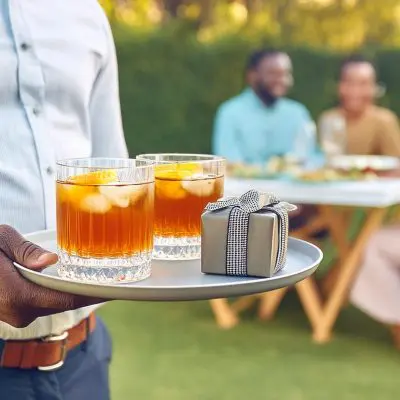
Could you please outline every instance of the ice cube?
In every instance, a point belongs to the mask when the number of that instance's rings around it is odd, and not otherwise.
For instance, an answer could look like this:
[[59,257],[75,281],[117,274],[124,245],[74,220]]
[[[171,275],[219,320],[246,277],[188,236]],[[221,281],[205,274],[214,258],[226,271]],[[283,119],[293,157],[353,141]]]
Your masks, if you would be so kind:
[[181,182],[182,187],[188,192],[193,195],[201,197],[206,196],[210,196],[214,191],[215,184],[216,180],[214,179],[207,179],[203,174],[202,179],[185,180]]
[[83,211],[100,214],[103,214],[107,212],[112,208],[112,204],[107,198],[107,197],[102,194],[98,193],[94,193],[87,196],[82,199],[80,203],[80,207]]
[[129,204],[133,204],[138,201],[141,197],[145,195],[146,191],[146,187],[143,185],[122,185],[118,186],[112,185],[99,186],[99,192],[106,197],[111,204],[118,207],[125,208],[129,206]]
[[118,207],[125,208],[129,206],[130,201],[129,196],[129,192],[125,189],[129,186],[119,186],[111,185],[107,186],[105,185],[99,187],[99,193],[105,197],[111,204]]
[[222,196],[224,192],[224,179],[221,177],[217,177],[215,180],[215,185],[214,189],[217,196]]
[[145,195],[149,193],[149,189],[147,185],[135,185],[131,187],[130,198],[131,205],[132,204],[134,204],[144,197]]

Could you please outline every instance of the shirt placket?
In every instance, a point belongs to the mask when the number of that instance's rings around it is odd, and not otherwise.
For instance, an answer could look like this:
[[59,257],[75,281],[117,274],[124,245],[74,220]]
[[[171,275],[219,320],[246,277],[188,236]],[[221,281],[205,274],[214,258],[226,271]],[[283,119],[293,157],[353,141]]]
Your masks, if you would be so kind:
[[25,110],[26,114],[34,139],[42,182],[42,186],[45,204],[44,203],[46,221],[45,224],[48,229],[55,227],[55,153],[47,131],[45,116],[45,84],[42,67],[35,50],[35,44],[32,36],[30,32],[26,17],[23,13],[22,0],[9,0],[9,13],[14,42],[18,60],[18,69],[17,73],[19,98]]

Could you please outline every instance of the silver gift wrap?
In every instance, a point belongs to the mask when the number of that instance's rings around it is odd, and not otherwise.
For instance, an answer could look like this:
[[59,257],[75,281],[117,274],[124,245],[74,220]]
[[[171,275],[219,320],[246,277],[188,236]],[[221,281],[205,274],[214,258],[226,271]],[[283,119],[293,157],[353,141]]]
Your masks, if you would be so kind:
[[210,203],[202,216],[201,271],[210,274],[263,277],[270,277],[283,268],[286,260],[288,229],[288,212],[297,208],[290,204],[278,201],[273,195],[252,190],[237,198],[223,199],[215,203]]

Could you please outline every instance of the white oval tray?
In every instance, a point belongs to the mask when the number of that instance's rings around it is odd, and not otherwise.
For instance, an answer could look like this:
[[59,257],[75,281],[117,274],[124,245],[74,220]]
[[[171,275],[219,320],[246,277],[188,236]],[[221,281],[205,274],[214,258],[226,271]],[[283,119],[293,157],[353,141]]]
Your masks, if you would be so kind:
[[[68,280],[58,277],[56,267],[52,266],[40,272],[33,271],[16,264],[17,268],[25,278],[37,284],[48,288],[73,294],[84,295],[107,299],[158,301],[173,301],[198,300],[242,296],[270,291],[297,283],[312,274],[318,267],[322,259],[322,252],[316,246],[301,240],[289,238],[288,254],[286,267],[274,276],[270,278],[233,277],[202,274],[200,270],[200,260],[180,261],[153,261],[151,277],[139,282],[109,285],[79,282]],[[26,235],[27,239],[51,251],[56,251],[55,231],[44,231]]]

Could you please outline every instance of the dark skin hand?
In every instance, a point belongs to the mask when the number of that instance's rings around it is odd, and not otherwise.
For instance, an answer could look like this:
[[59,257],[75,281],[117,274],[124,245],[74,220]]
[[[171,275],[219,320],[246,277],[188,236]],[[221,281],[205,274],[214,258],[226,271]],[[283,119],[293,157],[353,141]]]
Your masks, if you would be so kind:
[[49,252],[23,238],[15,229],[6,225],[0,225],[0,320],[8,324],[18,328],[26,327],[39,317],[46,316],[103,302],[105,300],[69,294],[55,291],[35,285],[22,277],[14,266],[13,261],[32,270],[40,271],[47,266],[54,264],[57,260],[57,255]]

